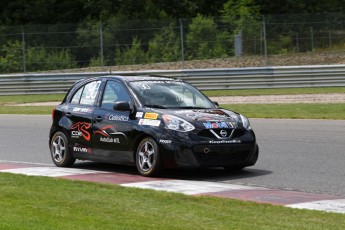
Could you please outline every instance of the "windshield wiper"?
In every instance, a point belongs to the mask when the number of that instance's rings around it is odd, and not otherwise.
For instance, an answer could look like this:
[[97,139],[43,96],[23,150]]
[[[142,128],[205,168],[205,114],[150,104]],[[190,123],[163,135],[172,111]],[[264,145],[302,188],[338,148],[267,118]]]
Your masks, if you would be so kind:
[[144,104],[144,106],[153,108],[157,108],[166,109],[166,107],[161,105],[157,105],[153,104],[154,105],[150,104]]

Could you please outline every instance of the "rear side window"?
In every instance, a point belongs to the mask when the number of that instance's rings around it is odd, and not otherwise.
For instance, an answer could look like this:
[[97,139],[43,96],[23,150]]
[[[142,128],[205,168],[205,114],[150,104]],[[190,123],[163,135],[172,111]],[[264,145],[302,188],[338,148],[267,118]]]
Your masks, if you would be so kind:
[[73,104],[89,105],[93,105],[96,99],[96,98],[100,84],[101,86],[101,81],[93,81],[80,88],[73,96],[71,102]]

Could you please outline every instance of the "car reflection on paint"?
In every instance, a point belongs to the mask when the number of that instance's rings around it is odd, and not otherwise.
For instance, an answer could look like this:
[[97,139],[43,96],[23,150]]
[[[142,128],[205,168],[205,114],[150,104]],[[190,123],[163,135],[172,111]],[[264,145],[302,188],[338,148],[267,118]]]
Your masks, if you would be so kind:
[[57,167],[68,167],[73,165],[76,159],[135,165],[141,175],[146,176],[158,175],[164,168],[175,167],[223,167],[230,170],[239,170],[255,164],[258,158],[259,150],[254,133],[247,118],[241,114],[220,108],[195,88],[189,84],[182,81],[168,78],[144,76],[106,76],[77,81],[71,88],[60,105],[55,108],[52,113],[53,121],[50,133],[49,143],[52,160]]

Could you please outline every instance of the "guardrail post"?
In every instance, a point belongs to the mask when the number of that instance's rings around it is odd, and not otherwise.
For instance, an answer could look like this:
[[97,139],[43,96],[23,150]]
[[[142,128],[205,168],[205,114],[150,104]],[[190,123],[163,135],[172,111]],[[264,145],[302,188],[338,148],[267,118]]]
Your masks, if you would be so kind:
[[310,27],[311,39],[311,52],[314,52],[314,44],[313,31],[313,27]]
[[100,22],[100,52],[101,66],[103,69],[104,65],[104,56],[103,41],[103,37],[102,26],[102,22]]
[[183,26],[182,19],[179,19],[180,25],[180,32],[181,48],[181,57],[182,65],[182,69],[184,69],[184,46],[183,31]]
[[25,42],[25,33],[23,25],[22,27],[22,54],[23,58],[22,56],[23,64],[23,71],[25,74],[26,70],[26,57]]
[[263,23],[263,32],[264,48],[264,52],[265,66],[269,65],[268,64],[268,59],[267,54],[268,56],[267,48],[266,33],[266,26],[265,19],[264,15],[262,15]]

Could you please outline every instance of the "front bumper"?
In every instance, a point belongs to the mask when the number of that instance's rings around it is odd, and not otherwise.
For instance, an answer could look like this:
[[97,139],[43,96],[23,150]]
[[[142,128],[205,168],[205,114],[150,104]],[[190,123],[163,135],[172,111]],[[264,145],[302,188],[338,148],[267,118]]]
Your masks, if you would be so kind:
[[[160,141],[159,147],[164,159],[165,166],[168,167],[174,166],[181,167],[227,167],[236,166],[245,167],[254,165],[258,158],[259,148],[256,142],[254,132],[249,132],[240,139],[220,141],[218,140],[213,141],[207,140],[202,140],[194,141],[191,139],[185,137],[182,142],[176,138],[169,142]],[[173,138],[165,136],[165,138]]]

